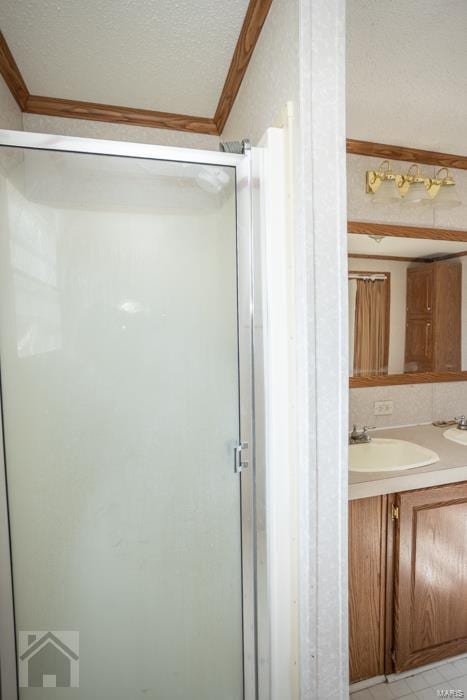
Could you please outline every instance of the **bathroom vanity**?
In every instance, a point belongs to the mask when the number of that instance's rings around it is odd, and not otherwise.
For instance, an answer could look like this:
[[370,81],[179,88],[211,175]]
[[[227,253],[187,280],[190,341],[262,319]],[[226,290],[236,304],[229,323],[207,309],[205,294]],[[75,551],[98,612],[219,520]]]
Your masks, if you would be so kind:
[[440,460],[429,466],[401,472],[350,473],[349,534],[349,582],[350,674],[351,682],[392,673],[404,671],[467,652],[467,448],[443,438],[443,430],[429,425],[378,431],[371,435],[411,440],[437,451]]
[[[350,682],[407,671],[467,652],[467,431],[435,427],[431,424],[389,428],[403,423],[451,419],[456,409],[467,410],[467,384],[449,394],[449,382],[467,382],[467,232],[447,236],[442,230],[389,226],[376,236],[365,232],[363,223],[358,233],[349,234],[349,376],[352,423],[358,423],[350,433],[349,476],[349,535]],[[385,429],[369,432],[361,424],[375,423]],[[404,402],[410,407],[412,421],[404,419]],[[445,395],[444,403],[435,405],[435,397]],[[428,390],[413,390],[422,383]]]

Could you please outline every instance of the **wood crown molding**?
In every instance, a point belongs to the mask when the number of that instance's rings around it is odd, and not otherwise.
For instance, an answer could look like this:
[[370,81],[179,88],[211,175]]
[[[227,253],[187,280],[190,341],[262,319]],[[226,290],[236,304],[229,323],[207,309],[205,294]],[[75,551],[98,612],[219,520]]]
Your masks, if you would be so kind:
[[27,87],[11,52],[3,35],[0,30],[0,72],[4,79],[11,93],[23,112],[29,95]]
[[416,262],[420,260],[419,258],[406,256],[386,255],[379,255],[348,253],[348,259],[360,259],[379,260],[383,260],[399,262]]
[[403,237],[439,240],[447,240],[461,242],[467,242],[467,230],[462,230],[399,225],[380,223],[373,223],[357,221],[348,221],[347,229],[349,233]]
[[221,134],[231,111],[273,0],[250,0],[242,27],[214,117],[210,118],[163,112],[43,96],[31,95],[4,37],[0,31],[0,72],[19,106],[23,112],[51,116],[91,120],[197,133],[217,136]]
[[409,162],[442,167],[461,169],[467,169],[467,156],[457,155],[399,146],[370,142],[351,139],[347,139],[346,146],[347,153],[357,155],[362,155],[391,160],[401,160]]
[[27,113],[114,123],[119,123],[156,128],[215,135],[219,135],[213,119],[200,117],[117,106],[95,103],[39,96],[29,95],[23,111]]

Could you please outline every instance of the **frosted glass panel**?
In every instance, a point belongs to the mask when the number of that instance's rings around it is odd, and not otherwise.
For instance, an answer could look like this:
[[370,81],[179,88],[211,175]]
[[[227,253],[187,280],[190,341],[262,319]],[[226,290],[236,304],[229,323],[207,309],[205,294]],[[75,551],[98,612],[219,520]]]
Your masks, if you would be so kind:
[[143,700],[239,700],[243,697],[240,508],[239,476],[234,473],[233,448],[239,438],[236,279],[235,174],[231,168],[79,154],[18,150],[13,158],[11,150],[3,163],[0,188],[0,349],[16,618],[21,686],[20,699]]

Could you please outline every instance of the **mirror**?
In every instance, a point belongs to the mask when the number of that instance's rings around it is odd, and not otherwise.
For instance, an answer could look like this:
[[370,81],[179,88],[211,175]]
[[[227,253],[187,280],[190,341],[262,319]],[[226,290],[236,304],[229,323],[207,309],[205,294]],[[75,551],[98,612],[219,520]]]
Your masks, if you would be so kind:
[[[349,300],[349,361],[351,386],[366,386],[395,383],[415,383],[421,381],[440,381],[440,374],[445,379],[467,379],[467,241],[414,238],[398,236],[372,236],[364,234],[348,234]],[[466,377],[458,374],[465,371]]]

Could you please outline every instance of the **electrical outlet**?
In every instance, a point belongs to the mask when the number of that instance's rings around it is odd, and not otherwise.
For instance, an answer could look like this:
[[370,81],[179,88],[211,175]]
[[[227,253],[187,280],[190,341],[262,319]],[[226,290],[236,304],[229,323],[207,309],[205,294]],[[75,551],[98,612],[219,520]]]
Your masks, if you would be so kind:
[[374,401],[374,416],[389,415],[393,415],[393,401],[388,400],[386,401]]

